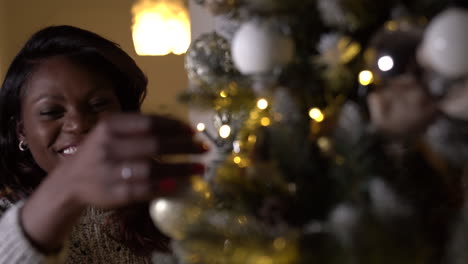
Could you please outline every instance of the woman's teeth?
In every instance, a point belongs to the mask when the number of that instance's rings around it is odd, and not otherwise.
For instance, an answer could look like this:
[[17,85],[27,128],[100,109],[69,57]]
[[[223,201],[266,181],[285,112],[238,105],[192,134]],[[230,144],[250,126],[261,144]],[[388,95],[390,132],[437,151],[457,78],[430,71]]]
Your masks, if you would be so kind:
[[68,155],[72,155],[76,153],[77,149],[77,147],[69,147],[63,150],[63,154]]

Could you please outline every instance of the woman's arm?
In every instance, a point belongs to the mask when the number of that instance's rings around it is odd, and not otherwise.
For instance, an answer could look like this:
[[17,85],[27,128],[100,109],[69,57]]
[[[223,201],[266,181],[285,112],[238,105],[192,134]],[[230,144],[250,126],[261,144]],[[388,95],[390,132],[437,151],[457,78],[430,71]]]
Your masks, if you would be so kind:
[[32,243],[44,253],[53,253],[59,251],[64,241],[85,208],[85,204],[80,204],[73,199],[71,188],[67,187],[67,185],[62,179],[60,170],[53,173],[48,177],[44,181],[32,195],[25,204],[20,213],[20,219],[22,226]]
[[60,252],[50,255],[46,255],[39,251],[33,246],[25,235],[20,224],[19,217],[23,203],[19,202],[18,204],[14,205],[6,210],[0,219],[0,264],[10,264],[14,263],[31,264],[37,264],[46,262],[49,263],[60,263],[60,261],[64,255]]

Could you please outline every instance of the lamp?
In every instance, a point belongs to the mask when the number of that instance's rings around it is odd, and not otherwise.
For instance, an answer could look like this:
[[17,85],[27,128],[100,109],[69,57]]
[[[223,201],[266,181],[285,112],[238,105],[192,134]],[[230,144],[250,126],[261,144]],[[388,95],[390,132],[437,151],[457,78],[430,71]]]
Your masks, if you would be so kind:
[[190,44],[191,39],[190,22],[188,10],[186,2],[182,0],[138,0],[132,8],[133,21],[132,30],[132,35],[135,48],[138,55],[145,56],[160,56],[172,53],[179,55],[186,52]]

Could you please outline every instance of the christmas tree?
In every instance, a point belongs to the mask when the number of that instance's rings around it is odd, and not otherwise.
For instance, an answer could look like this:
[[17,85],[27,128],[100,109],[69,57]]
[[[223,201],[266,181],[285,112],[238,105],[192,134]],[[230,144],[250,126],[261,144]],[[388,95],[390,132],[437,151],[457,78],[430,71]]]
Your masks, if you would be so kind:
[[213,111],[213,123],[218,133],[209,133],[201,123],[198,128],[216,146],[217,156],[203,177],[193,178],[189,189],[177,197],[160,198],[152,203],[151,212],[156,225],[174,240],[172,246],[179,263],[234,264],[341,263],[468,263],[468,234],[463,184],[468,150],[468,87],[466,81],[468,74],[468,33],[468,9],[463,1],[418,0],[395,0],[381,1],[359,0],[196,0],[218,16],[222,16],[231,22],[228,29],[206,34],[193,41],[186,57],[186,68],[192,85],[180,100],[194,107]]

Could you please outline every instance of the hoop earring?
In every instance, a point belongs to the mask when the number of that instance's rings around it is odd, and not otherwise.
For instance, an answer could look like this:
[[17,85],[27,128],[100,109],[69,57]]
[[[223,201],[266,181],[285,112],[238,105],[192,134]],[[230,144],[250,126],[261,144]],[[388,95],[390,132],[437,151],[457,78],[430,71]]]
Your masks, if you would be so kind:
[[25,151],[28,149],[27,145],[24,141],[20,141],[18,147],[20,150],[20,151],[24,152]]

